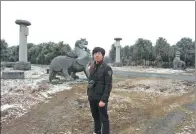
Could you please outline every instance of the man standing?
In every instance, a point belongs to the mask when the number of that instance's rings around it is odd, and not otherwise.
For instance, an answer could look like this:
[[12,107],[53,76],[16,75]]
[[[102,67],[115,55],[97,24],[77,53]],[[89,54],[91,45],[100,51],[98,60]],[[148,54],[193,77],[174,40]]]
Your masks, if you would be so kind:
[[95,47],[93,50],[92,54],[94,59],[94,63],[90,68],[90,73],[88,86],[87,93],[91,111],[93,119],[94,119],[94,134],[110,134],[110,128],[109,119],[107,111],[108,102],[110,94],[112,87],[112,76],[113,72],[111,67],[105,63],[103,61],[105,53],[105,51],[103,48],[99,47]]

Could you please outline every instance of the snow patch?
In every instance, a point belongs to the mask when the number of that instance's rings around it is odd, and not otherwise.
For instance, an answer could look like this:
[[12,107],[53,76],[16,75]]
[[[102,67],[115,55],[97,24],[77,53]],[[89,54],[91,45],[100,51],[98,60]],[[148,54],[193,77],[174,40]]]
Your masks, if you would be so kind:
[[8,104],[3,105],[1,107],[1,111],[2,111],[12,108],[18,108],[23,109],[22,105],[20,104],[10,104],[12,105]]
[[[83,72],[77,74],[80,78],[79,80],[67,82],[63,82],[62,84],[58,84],[56,85],[49,83],[48,79],[49,75],[46,70],[49,67],[45,65],[31,65],[31,70],[25,71],[24,70],[25,75],[25,79],[1,79],[1,111],[4,112],[4,117],[1,118],[1,122],[8,122],[10,118],[17,118],[25,114],[32,106],[44,101],[44,102],[48,103],[48,98],[51,98],[51,95],[61,91],[68,90],[72,89],[71,85],[85,81],[86,77]],[[20,73],[20,70],[14,70],[11,68],[6,68],[2,71],[16,72],[19,71]]]
[[60,92],[66,90],[70,90],[72,87],[66,85],[66,87],[63,83],[62,85],[56,85],[52,87],[48,90],[44,92],[41,92],[41,96],[42,95],[46,98],[52,98],[50,97],[49,96],[58,92]]

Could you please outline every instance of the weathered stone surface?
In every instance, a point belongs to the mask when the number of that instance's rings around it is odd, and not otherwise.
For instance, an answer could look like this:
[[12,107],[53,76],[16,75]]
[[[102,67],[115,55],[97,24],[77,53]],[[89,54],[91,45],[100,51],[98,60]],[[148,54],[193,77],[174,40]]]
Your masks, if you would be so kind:
[[2,79],[24,79],[24,72],[2,72]]
[[18,61],[20,62],[16,62],[13,68],[15,70],[31,70],[31,63],[30,62],[26,62]]

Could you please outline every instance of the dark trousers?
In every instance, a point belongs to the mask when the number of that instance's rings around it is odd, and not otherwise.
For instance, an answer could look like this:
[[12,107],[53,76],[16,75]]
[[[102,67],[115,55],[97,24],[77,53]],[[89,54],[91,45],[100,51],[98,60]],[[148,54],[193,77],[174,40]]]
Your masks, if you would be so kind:
[[99,107],[99,102],[101,101],[95,100],[89,100],[90,106],[91,111],[93,119],[94,119],[94,132],[97,134],[110,134],[109,118],[108,115],[107,110],[108,102],[107,104],[106,102],[104,107]]

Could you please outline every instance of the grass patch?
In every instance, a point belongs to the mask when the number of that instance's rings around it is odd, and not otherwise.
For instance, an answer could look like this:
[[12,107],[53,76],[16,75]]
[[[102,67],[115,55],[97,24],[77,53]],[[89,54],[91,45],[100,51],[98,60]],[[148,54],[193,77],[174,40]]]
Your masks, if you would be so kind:
[[165,115],[168,112],[172,110],[181,106],[181,105],[190,103],[194,100],[194,96],[193,92],[186,93],[179,96],[175,95],[161,96],[152,96],[151,94],[143,92],[137,92],[131,91],[133,92],[121,91],[113,91],[113,93],[118,95],[122,97],[123,98],[128,98],[131,100],[130,103],[133,107],[136,107],[144,110],[146,114],[150,116],[150,117],[161,116]]

